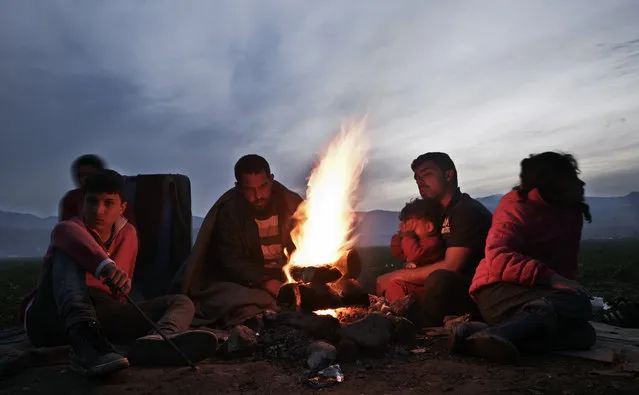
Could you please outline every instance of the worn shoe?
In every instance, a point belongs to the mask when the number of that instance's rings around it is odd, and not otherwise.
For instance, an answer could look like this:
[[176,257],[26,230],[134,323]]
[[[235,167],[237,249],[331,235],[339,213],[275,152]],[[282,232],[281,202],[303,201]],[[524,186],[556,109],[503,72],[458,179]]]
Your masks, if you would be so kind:
[[89,322],[77,324],[71,327],[68,332],[68,340],[71,347],[70,357],[71,369],[85,376],[102,376],[114,373],[128,367],[130,362],[121,355],[115,352],[113,347],[102,334],[98,322]]
[[[152,334],[139,338],[131,345],[128,356],[132,364],[146,366],[180,366],[187,365],[187,363],[177,350],[176,350],[158,334]],[[216,351],[218,343],[217,338],[213,333],[205,330],[191,330],[179,333],[167,335],[167,338],[171,340],[190,361],[195,363],[213,356]]]
[[506,338],[492,332],[488,329],[474,333],[464,341],[464,352],[476,357],[478,357],[494,363],[511,364],[515,363],[519,357],[519,352],[516,346]]
[[452,322],[450,325],[446,325],[449,333],[449,349],[450,353],[463,353],[464,351],[466,339],[472,335],[489,327],[489,325],[483,322],[475,321],[464,322],[460,321],[456,322]]

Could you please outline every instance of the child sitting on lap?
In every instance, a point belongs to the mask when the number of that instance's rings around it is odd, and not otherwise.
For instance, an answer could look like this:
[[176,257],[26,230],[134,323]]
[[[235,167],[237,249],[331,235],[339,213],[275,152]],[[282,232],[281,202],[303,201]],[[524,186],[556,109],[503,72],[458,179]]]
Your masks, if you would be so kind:
[[400,230],[391,240],[391,249],[395,257],[404,261],[404,269],[410,269],[434,263],[441,260],[445,251],[440,232],[441,208],[438,203],[420,198],[408,202],[401,211],[399,216],[400,222]]

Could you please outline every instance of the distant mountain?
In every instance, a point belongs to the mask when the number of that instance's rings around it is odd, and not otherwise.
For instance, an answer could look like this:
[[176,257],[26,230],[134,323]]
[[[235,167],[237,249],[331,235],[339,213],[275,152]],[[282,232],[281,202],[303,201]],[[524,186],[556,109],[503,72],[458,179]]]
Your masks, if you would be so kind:
[[[634,192],[626,196],[620,197],[595,197],[587,198],[587,202],[590,206],[593,219],[592,223],[584,225],[583,234],[583,239],[632,238],[639,237],[639,192]],[[358,244],[362,246],[368,246],[387,245],[398,228],[399,222],[399,212],[374,210],[369,212],[359,213],[357,230],[360,236]],[[503,195],[494,195],[477,199],[493,213],[503,196]]]
[[57,217],[53,216],[46,217],[44,218],[29,214],[10,212],[0,210],[0,228],[27,229],[46,229],[51,230],[57,221]]
[[[639,192],[633,192],[626,196],[620,197],[594,197],[586,199],[591,207],[593,222],[584,226],[583,239],[626,238],[639,238]],[[36,256],[43,255],[49,242],[50,231],[57,221],[56,217],[41,218],[34,215],[0,211],[0,258],[15,256]],[[357,213],[357,221],[356,230],[359,235],[358,246],[369,246],[388,245],[391,237],[396,231],[399,223],[397,211],[374,210],[373,211]],[[491,211],[494,211],[503,195],[494,195],[477,199]],[[194,216],[192,222],[194,239],[203,221],[202,217]]]

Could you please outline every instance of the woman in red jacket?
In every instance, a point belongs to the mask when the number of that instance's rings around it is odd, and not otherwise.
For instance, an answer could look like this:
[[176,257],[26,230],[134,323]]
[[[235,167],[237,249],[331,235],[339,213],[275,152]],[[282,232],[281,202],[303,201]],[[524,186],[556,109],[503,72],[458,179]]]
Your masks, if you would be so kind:
[[577,162],[571,155],[552,152],[547,152],[524,159],[521,163],[520,185],[503,197],[493,216],[493,221],[486,244],[485,257],[478,266],[469,290],[487,324],[458,324],[452,328],[451,342],[453,349],[497,362],[514,362],[522,349],[588,349],[596,340],[595,330],[588,323],[592,313],[590,299],[583,287],[576,281],[581,234],[584,219],[591,221],[589,208],[584,199],[584,182],[580,180]]

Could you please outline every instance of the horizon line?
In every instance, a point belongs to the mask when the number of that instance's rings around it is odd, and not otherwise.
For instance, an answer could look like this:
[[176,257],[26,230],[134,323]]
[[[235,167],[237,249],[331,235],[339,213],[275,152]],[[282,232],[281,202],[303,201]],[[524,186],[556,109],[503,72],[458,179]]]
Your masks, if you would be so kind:
[[[47,219],[53,217],[57,217],[57,214],[53,214],[45,216],[41,216],[30,212],[26,212],[7,210],[0,207],[0,212],[24,215],[30,215],[40,219]],[[624,198],[629,196],[633,194],[639,194],[639,191],[632,191],[624,195],[587,195],[585,199],[594,198]],[[368,210],[355,210],[356,213],[362,213],[378,211],[394,212],[398,210],[380,209],[374,209],[376,208]],[[477,200],[490,198],[495,197],[501,197],[506,194],[495,194],[487,195],[475,198]],[[199,217],[203,218],[207,214],[201,215],[195,214],[194,215],[192,211],[192,217]]]

